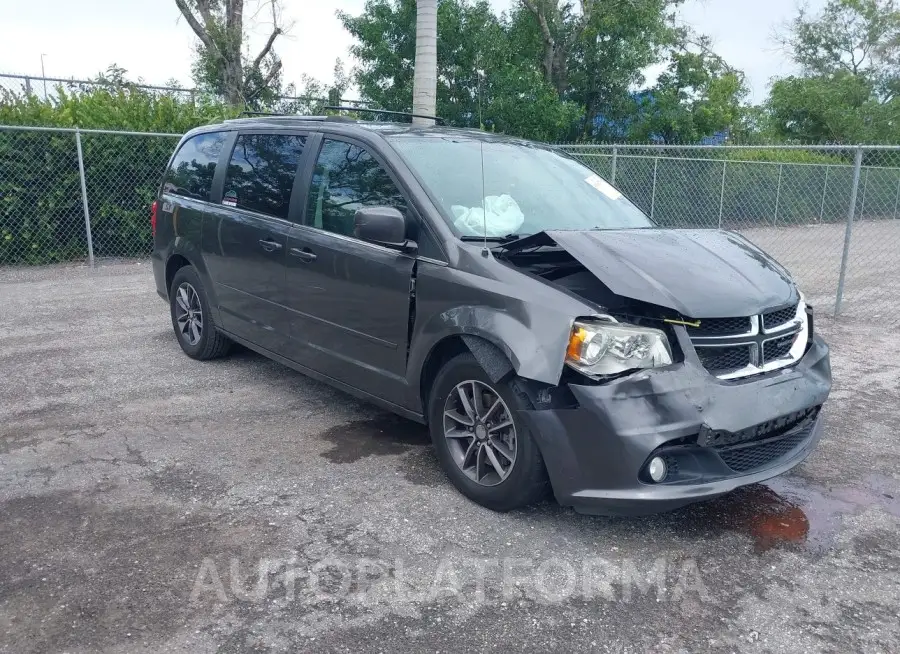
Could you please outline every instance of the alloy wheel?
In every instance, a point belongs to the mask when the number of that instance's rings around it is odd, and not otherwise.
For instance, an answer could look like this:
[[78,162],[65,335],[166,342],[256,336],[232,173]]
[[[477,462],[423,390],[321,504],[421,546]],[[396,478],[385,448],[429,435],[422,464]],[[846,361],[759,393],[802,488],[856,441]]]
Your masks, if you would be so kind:
[[473,380],[467,380],[455,386],[445,401],[443,429],[449,450],[454,460],[465,475],[482,486],[494,486],[504,481],[509,475],[515,463],[517,448],[516,430],[510,410],[496,391],[486,384]]
[[180,337],[192,346],[196,346],[202,337],[203,329],[203,318],[202,309],[199,297],[193,286],[187,282],[182,282],[176,290],[176,298],[175,315]]

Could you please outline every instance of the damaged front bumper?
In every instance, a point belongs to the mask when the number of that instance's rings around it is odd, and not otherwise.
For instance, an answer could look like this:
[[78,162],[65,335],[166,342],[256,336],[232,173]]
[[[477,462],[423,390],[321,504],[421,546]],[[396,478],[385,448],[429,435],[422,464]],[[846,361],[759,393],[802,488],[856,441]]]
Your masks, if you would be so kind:
[[[822,419],[819,409],[831,390],[831,376],[828,346],[816,335],[802,359],[793,367],[739,381],[722,381],[691,361],[661,369],[643,371],[603,385],[568,385],[576,404],[574,408],[543,408],[521,412],[541,450],[557,500],[581,512],[597,514],[642,514],[670,510],[782,474],[804,460],[821,437]],[[658,455],[666,461],[669,474],[659,483],[652,482],[645,471],[648,461]]]

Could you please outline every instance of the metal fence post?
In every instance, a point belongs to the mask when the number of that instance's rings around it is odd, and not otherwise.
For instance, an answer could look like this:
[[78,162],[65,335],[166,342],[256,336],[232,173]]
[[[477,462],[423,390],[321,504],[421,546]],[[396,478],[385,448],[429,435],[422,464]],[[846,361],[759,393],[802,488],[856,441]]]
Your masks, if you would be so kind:
[[659,157],[654,158],[653,180],[652,184],[651,205],[650,215],[651,221],[654,217],[655,205],[655,200],[657,184],[657,175],[658,169]]
[[854,171],[850,202],[848,213],[842,257],[834,313],[835,317],[839,316],[841,306],[847,266],[849,255],[853,221],[855,217],[855,212],[859,188],[859,184],[861,173],[863,154],[863,150],[861,146],[857,146],[855,156]]
[[865,215],[865,208],[869,177],[871,168],[867,168],[865,172],[865,178],[863,186],[861,205],[860,209],[859,214],[860,219],[864,219]]
[[723,165],[720,194],[720,202],[718,218],[718,229],[722,229],[723,220],[724,198],[725,186],[727,167],[727,160],[723,160]]
[[900,178],[898,178],[897,194],[895,199],[895,203],[893,213],[893,218],[896,219],[897,217],[898,206],[900,206]]
[[783,172],[783,168],[784,164],[779,164],[779,172],[776,195],[775,211],[774,215],[773,224],[774,227],[777,223],[778,213],[780,205],[780,195],[782,186]]
[[612,154],[611,171],[611,184],[615,186],[616,180],[617,166],[618,148],[615,146],[613,146]]
[[81,141],[80,130],[76,127],[75,134],[82,198],[87,242],[89,263],[92,269],[94,266],[94,257],[91,228],[89,208],[83,159],[83,154]]
[[824,183],[823,188],[822,201],[820,210],[819,221],[820,223],[824,218],[824,212],[827,194],[828,178],[830,169],[827,165],[825,169],[826,170]]

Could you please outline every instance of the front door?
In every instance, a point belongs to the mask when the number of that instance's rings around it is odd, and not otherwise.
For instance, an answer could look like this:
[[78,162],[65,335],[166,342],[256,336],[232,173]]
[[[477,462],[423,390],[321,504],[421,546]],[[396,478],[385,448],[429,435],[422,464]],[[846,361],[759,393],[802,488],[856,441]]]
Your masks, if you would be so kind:
[[321,373],[399,404],[405,393],[411,286],[415,258],[392,249],[358,240],[354,235],[354,213],[363,206],[392,206],[408,216],[407,203],[389,174],[374,156],[357,144],[325,137],[314,169],[307,198],[304,224],[293,227],[288,237],[287,286],[293,358]]
[[215,284],[224,329],[269,350],[282,353],[289,340],[289,324],[285,308],[285,268],[288,235],[291,225],[288,216],[292,190],[306,141],[306,135],[283,133],[240,133],[237,138],[224,181],[221,205],[214,210],[213,219],[204,228],[203,250],[208,267]]

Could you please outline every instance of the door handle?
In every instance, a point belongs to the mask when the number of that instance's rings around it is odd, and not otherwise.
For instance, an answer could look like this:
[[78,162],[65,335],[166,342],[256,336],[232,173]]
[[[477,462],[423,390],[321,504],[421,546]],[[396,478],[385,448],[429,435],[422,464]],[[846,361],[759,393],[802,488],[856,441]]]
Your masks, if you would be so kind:
[[267,252],[271,252],[278,251],[282,249],[282,244],[270,239],[260,239],[259,243],[263,250]]
[[317,259],[317,255],[313,252],[307,248],[290,248],[290,254],[300,259],[305,262],[312,262]]

